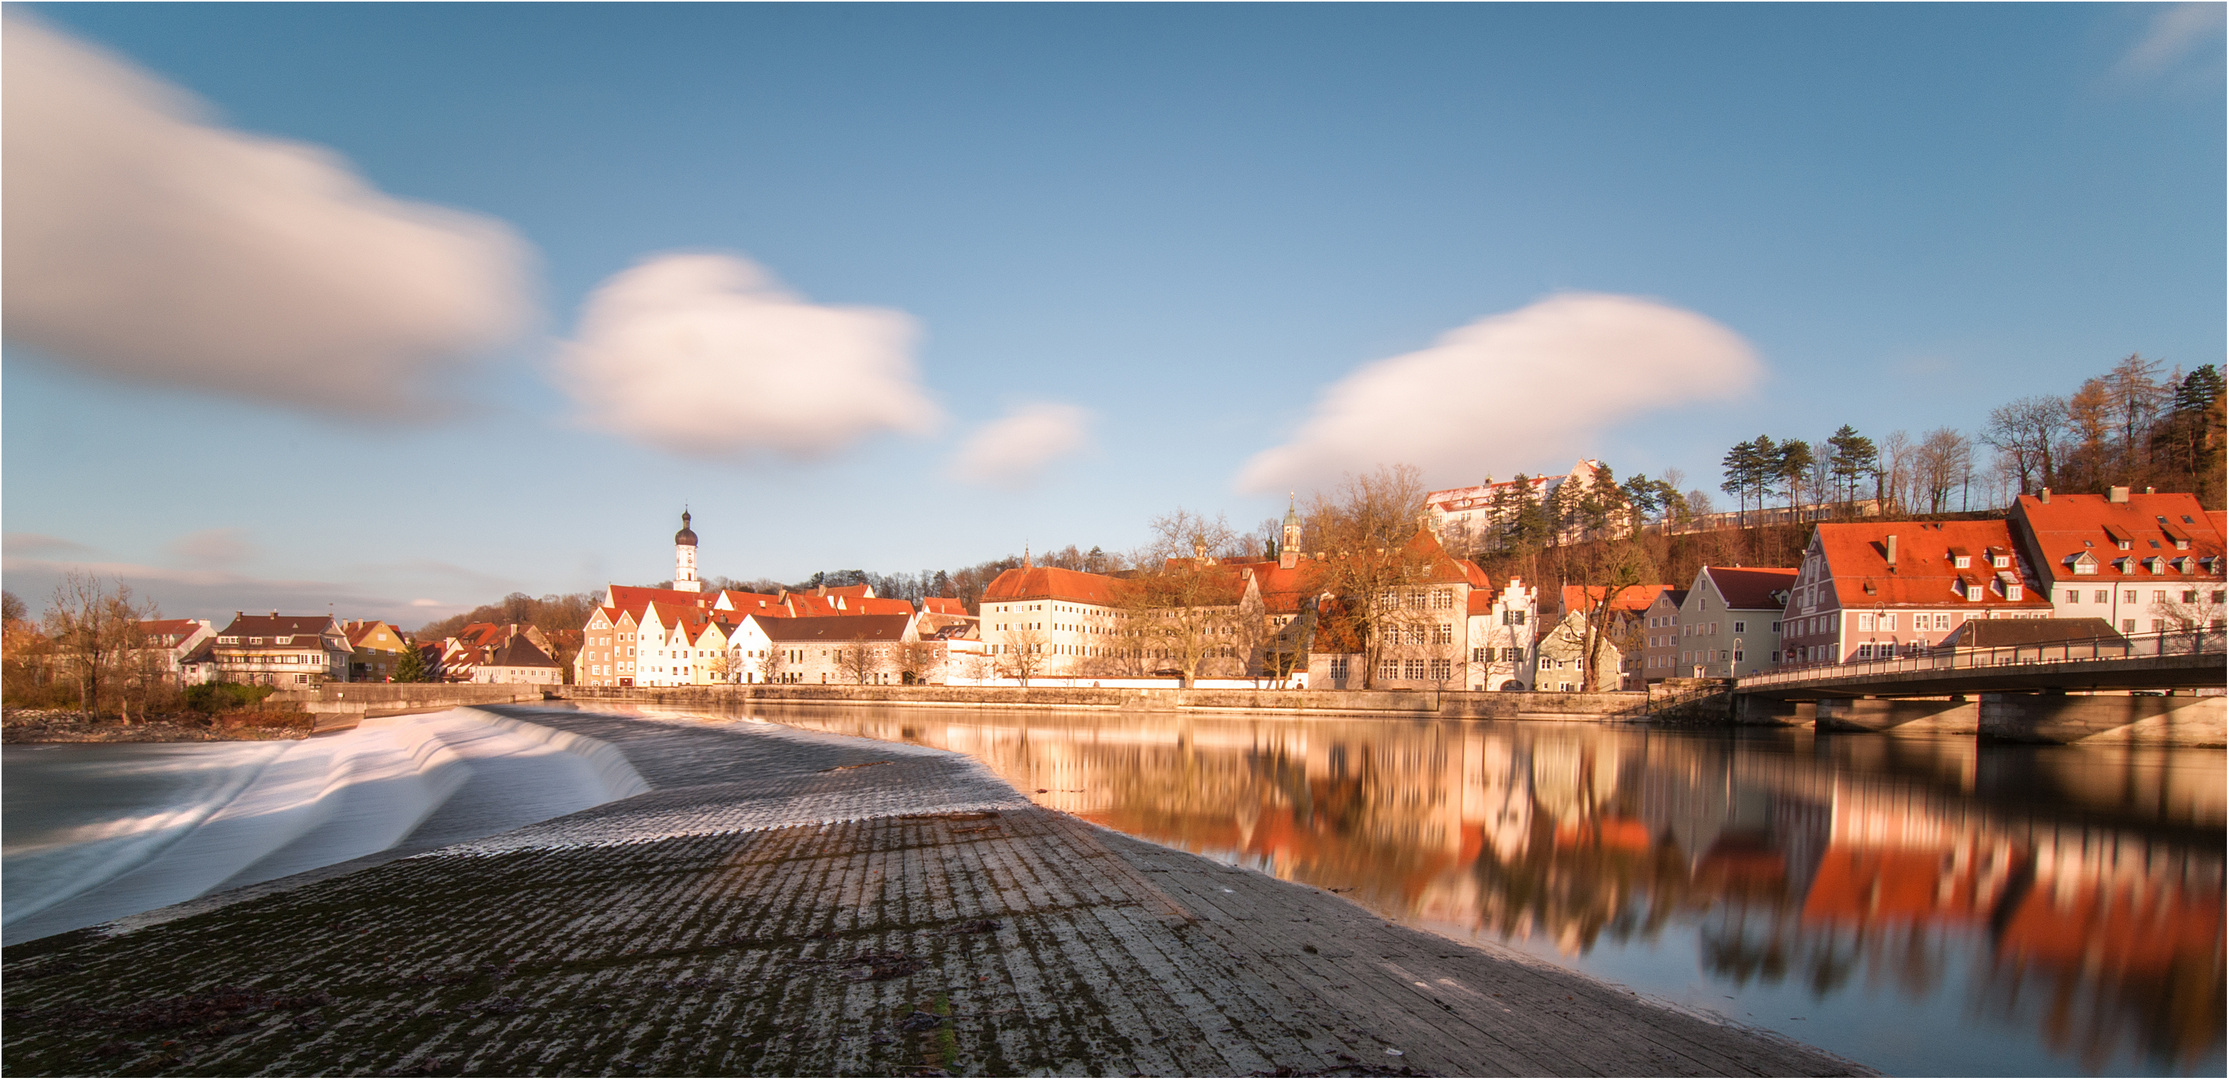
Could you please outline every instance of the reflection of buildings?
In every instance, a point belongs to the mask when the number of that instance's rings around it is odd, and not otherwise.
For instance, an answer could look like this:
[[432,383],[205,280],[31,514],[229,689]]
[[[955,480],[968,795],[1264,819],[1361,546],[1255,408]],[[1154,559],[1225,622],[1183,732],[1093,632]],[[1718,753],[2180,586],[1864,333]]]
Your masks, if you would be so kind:
[[1791,982],[1825,998],[1886,986],[1918,999],[1969,991],[1975,1000],[1943,1002],[2031,1031],[2096,1072],[2116,1056],[2186,1068],[2219,1056],[2223,1044],[2223,855],[2219,757],[2045,753],[1870,739],[1733,740],[1585,725],[1495,725],[1139,715],[944,715],[896,710],[784,717],[791,722],[884,738],[904,738],[973,754],[1045,804],[1133,834],[1335,889],[1393,916],[1505,937],[1539,937],[1575,954],[1601,941],[1647,939],[1674,921],[1698,928],[1703,968],[1722,983]]

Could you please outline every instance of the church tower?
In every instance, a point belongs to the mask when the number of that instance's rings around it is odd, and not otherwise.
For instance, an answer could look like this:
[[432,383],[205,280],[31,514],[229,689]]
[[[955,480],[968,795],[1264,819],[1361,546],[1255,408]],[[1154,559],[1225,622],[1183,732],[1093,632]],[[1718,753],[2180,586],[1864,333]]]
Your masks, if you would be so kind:
[[1279,548],[1279,564],[1282,569],[1292,569],[1296,566],[1300,552],[1302,521],[1297,513],[1296,495],[1289,500],[1288,512],[1284,519],[1282,531],[1283,538]]
[[699,592],[702,587],[697,575],[697,561],[696,556],[697,536],[690,527],[691,515],[685,510],[682,516],[682,527],[675,535],[675,570],[673,588],[680,591]]

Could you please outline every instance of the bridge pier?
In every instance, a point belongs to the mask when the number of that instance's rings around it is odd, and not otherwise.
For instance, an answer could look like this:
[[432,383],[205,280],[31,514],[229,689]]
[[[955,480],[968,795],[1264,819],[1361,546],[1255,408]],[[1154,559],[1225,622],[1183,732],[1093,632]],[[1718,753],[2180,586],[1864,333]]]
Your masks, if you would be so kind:
[[1785,701],[1766,698],[1755,695],[1739,695],[1736,700],[1733,720],[1739,726],[1804,726],[1812,723],[1816,717],[1815,703],[1808,701]]
[[1979,731],[1982,736],[2010,741],[2059,744],[2218,747],[2229,745],[2229,699],[2222,696],[2162,696],[1992,693],[1981,695]]
[[1971,735],[1979,731],[1980,711],[1976,703],[1961,696],[1947,699],[1840,698],[1820,700],[1817,711],[1817,729],[1823,731],[1855,731]]

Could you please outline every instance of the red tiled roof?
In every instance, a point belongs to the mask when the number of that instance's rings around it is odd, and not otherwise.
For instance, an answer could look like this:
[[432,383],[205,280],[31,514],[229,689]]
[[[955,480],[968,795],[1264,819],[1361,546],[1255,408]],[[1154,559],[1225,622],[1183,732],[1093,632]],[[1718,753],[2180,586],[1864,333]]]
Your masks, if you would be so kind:
[[1730,610],[1783,610],[1786,606],[1787,594],[1797,579],[1799,568],[1736,567],[1721,567],[1705,566],[1704,571]]
[[226,636],[289,636],[299,634],[321,635],[335,626],[335,620],[330,616],[247,615],[238,613],[233,621],[219,632]]
[[647,603],[655,601],[681,606],[700,607],[709,606],[718,594],[689,592],[681,590],[611,585],[608,589],[612,606],[639,614]]
[[915,611],[908,601],[898,598],[863,597],[849,600],[846,609],[849,614],[877,615],[894,614],[911,615]]
[[[1611,610],[1630,613],[1644,611],[1653,603],[1656,597],[1671,587],[1665,584],[1644,584],[1624,587],[1611,602]],[[1562,611],[1591,611],[1604,595],[1607,586],[1581,586],[1565,585],[1561,591]]]
[[1052,567],[1024,567],[1005,570],[985,588],[982,598],[984,602],[1042,599],[1069,601],[1107,607],[1114,606],[1114,579],[1108,576]]
[[140,620],[137,625],[141,633],[147,635],[176,634],[182,636],[189,635],[199,630],[202,624],[192,619],[170,619],[168,620]]
[[[1981,521],[1825,523],[1817,525],[1813,542],[1823,552],[1839,607],[1846,609],[1898,606],[1940,606],[1965,603],[1982,609],[2049,609],[2050,603],[2013,547],[2009,524],[2003,520]],[[1998,569],[1989,565],[1989,550],[2012,553],[2012,571],[2024,587],[2022,600],[2010,601],[1989,583],[1996,580]],[[1953,588],[1962,583],[1985,586],[1981,602],[1967,602]],[[1886,537],[1898,536],[1899,552],[1897,572],[1890,573],[1886,560]],[[1971,567],[1955,568],[1951,551],[1960,547],[1972,557]]]
[[[2220,511],[2206,511],[2194,495],[2184,493],[2130,494],[2126,503],[2115,503],[2100,495],[2055,495],[2048,504],[2034,496],[2019,496],[2013,512],[2044,564],[2036,569],[2058,581],[2074,576],[2071,561],[2087,552],[2097,563],[2095,573],[2080,576],[2104,581],[2132,577],[2148,580],[2218,579],[2221,575],[2218,562],[2210,575],[2198,563],[2225,553]],[[2157,556],[2168,561],[2167,572],[2153,575],[2142,561]],[[2132,573],[2124,574],[2114,564],[2123,557],[2137,560]],[[2174,570],[2174,559],[2192,558],[2191,573]],[[2126,539],[2132,546],[2124,551],[2117,547],[2118,539]],[[2178,537],[2188,543],[2188,548],[2176,548]]]
[[863,584],[846,586],[830,587],[825,588],[825,595],[849,598],[874,598],[871,585]]
[[966,614],[963,602],[957,598],[943,597],[928,597],[923,599],[923,610],[932,614],[962,616]]
[[904,615],[834,615],[807,619],[777,619],[761,621],[760,628],[771,640],[779,642],[820,642],[839,643],[853,640],[896,641],[902,638],[911,620]]
[[1298,614],[1305,611],[1322,590],[1320,585],[1322,566],[1313,558],[1297,555],[1294,568],[1286,569],[1277,561],[1264,561],[1235,564],[1251,571],[1262,597],[1266,613],[1275,615]]

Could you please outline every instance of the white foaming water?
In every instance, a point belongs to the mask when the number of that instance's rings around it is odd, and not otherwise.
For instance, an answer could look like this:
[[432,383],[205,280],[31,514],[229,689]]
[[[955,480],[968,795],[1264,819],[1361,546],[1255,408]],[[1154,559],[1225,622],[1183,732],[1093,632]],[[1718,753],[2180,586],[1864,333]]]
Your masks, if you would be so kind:
[[8,747],[0,759],[5,765],[5,813],[0,815],[0,942],[8,944],[128,916],[224,889],[261,882],[386,851],[419,851],[498,833],[643,792],[648,786],[616,750],[598,740],[461,708],[431,715],[372,720],[342,735],[292,742]]

